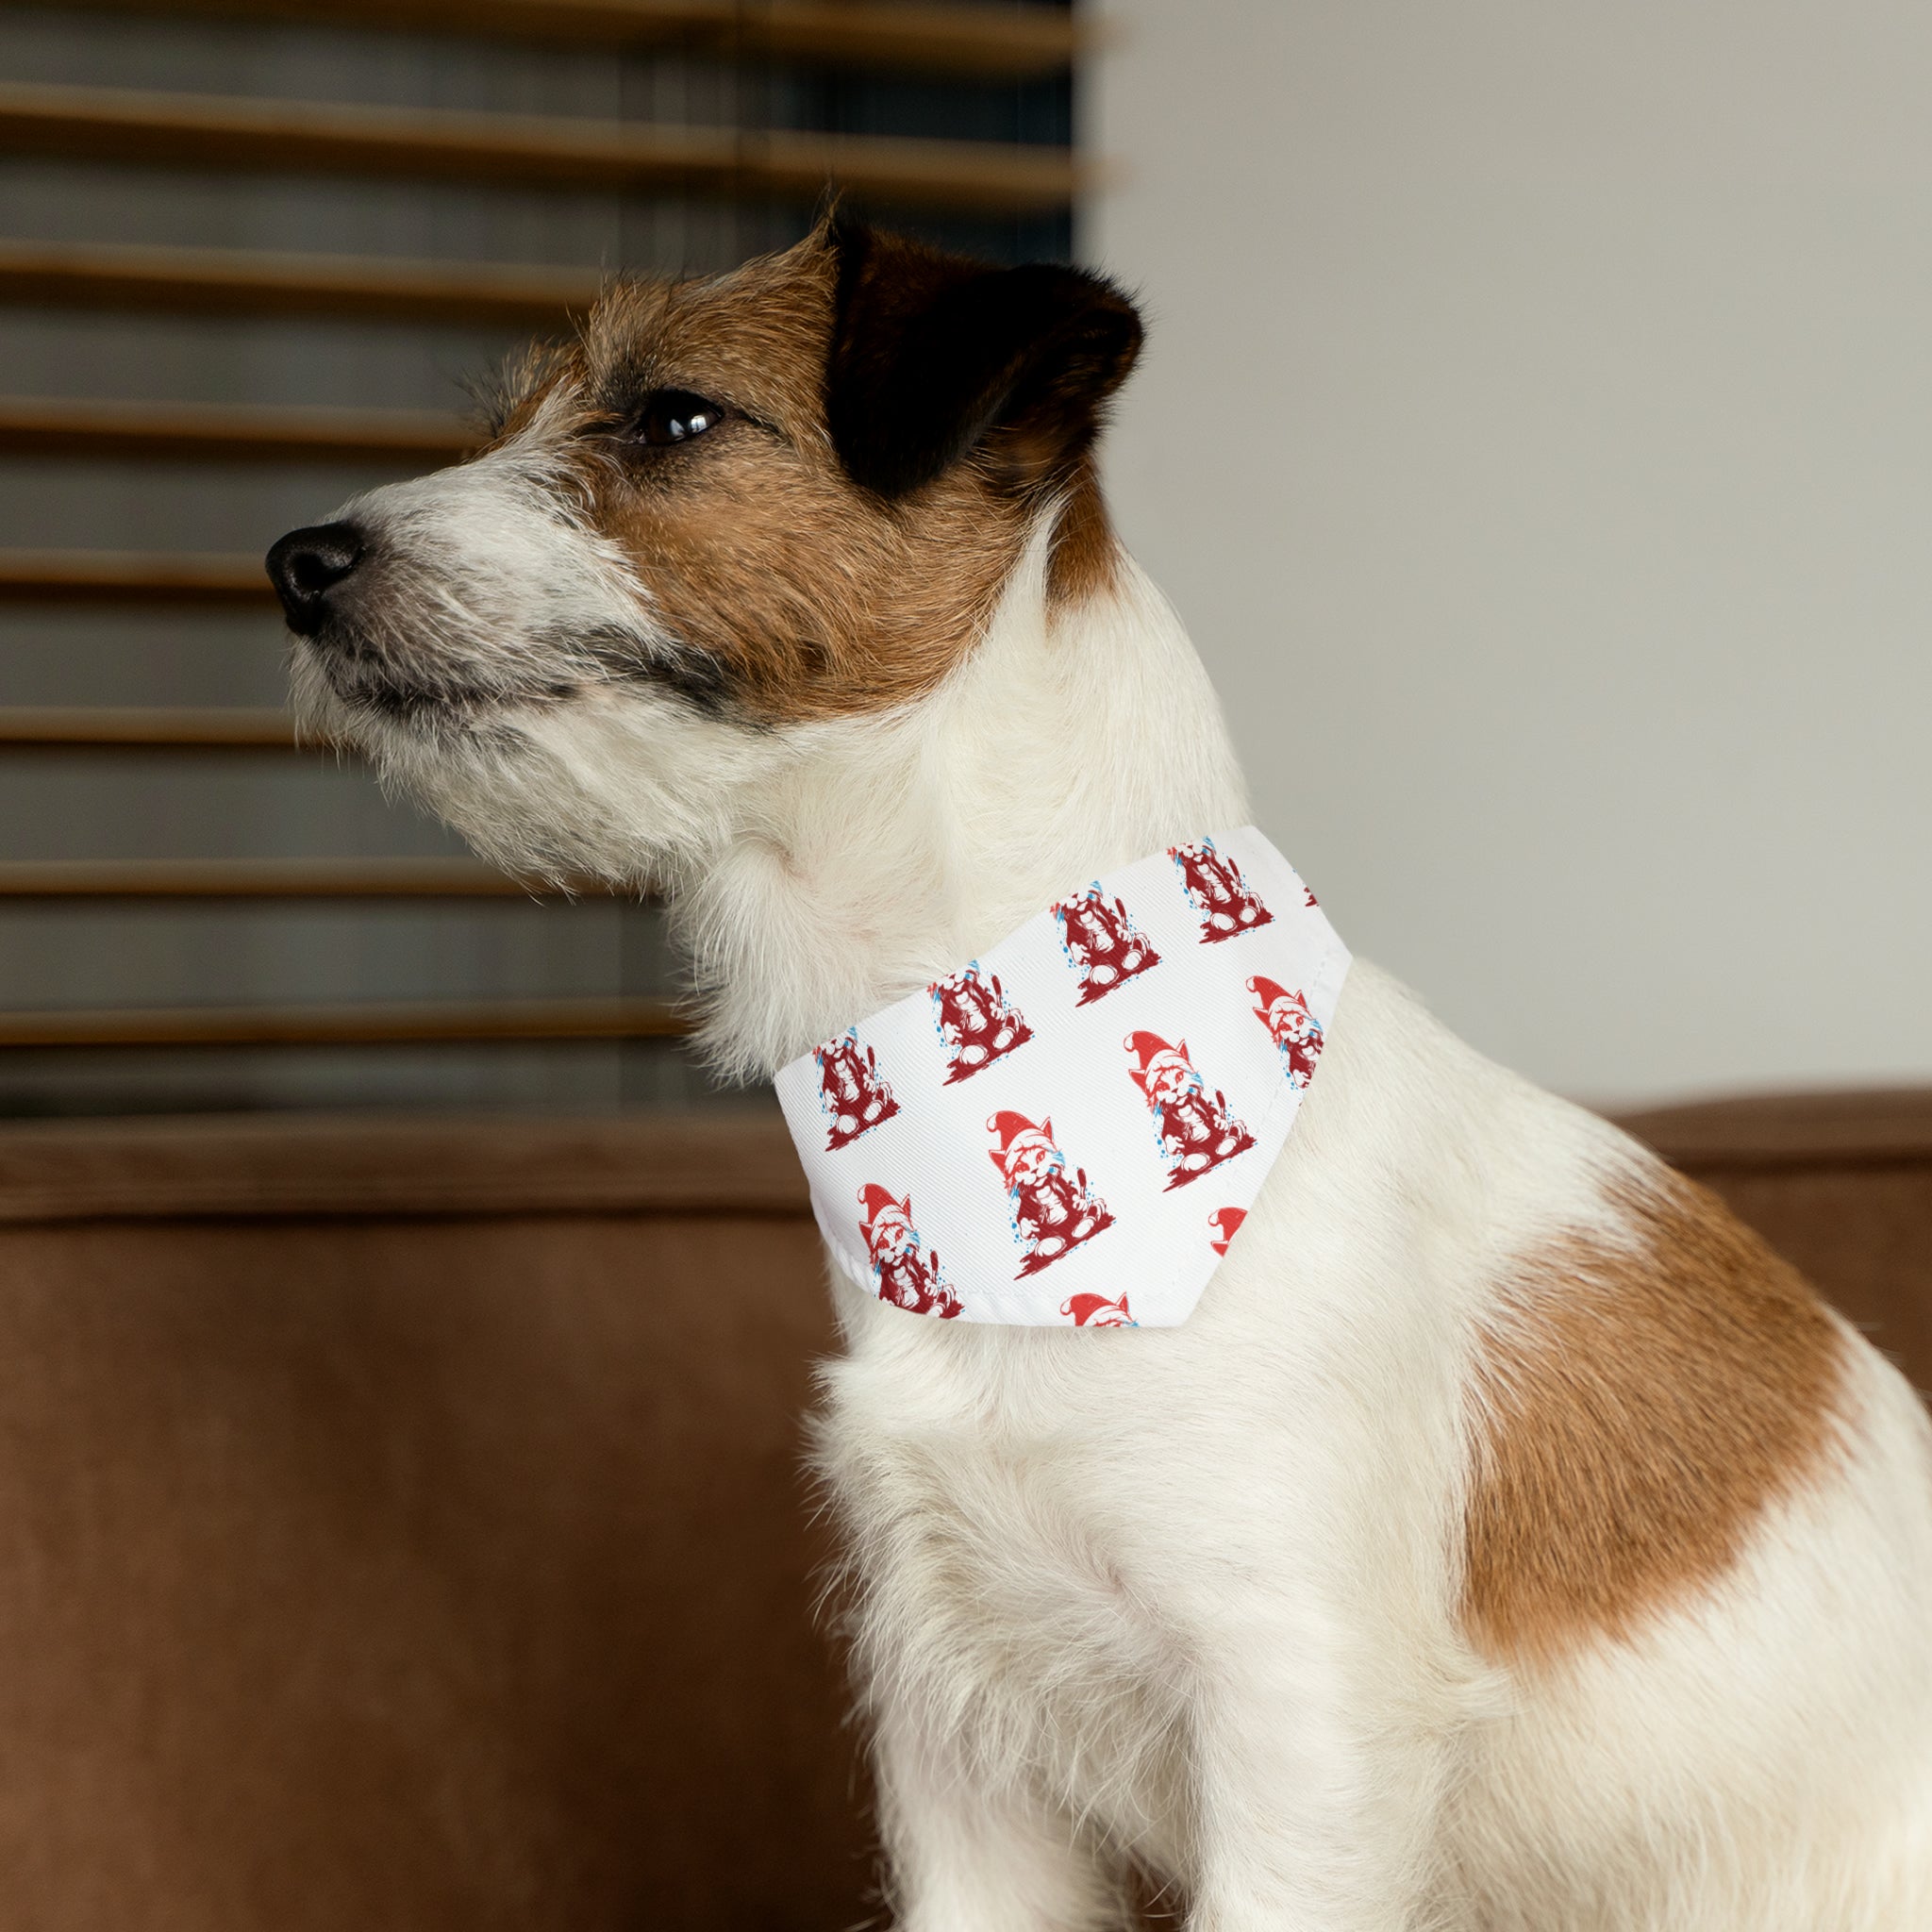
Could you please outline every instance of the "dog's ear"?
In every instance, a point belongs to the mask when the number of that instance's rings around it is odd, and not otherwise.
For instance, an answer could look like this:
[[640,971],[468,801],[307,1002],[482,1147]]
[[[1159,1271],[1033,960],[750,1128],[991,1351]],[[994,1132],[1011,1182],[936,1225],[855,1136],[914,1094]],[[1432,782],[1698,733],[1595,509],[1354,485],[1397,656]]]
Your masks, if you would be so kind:
[[1126,376],[1140,349],[1143,330],[1132,303],[1108,280],[1080,270],[1042,263],[1004,270],[936,251],[834,214],[822,230],[836,260],[836,303],[826,377],[826,419],[838,456],[853,480],[889,500],[915,491],[974,450],[984,449],[1002,483],[1020,490],[1051,484],[1067,475],[1099,431],[1107,401]]

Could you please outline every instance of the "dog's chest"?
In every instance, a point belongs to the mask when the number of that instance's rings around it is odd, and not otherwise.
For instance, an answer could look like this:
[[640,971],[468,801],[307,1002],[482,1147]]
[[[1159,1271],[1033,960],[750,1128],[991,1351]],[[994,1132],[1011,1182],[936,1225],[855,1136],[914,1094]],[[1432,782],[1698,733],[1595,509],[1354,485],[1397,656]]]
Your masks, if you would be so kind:
[[1118,1434],[1082,1427],[1083,1401],[1047,1425],[1039,1407],[988,1382],[971,1401],[957,1372],[924,1391],[906,1360],[868,1360],[863,1350],[832,1371],[824,1442],[858,1573],[859,1618],[871,1661],[933,1708],[958,1712],[958,1741],[988,1772],[1046,1782],[1083,1816],[1143,1843],[1171,1844],[1179,1829],[1175,1766],[1182,1760],[1180,1662],[1159,1613],[1144,1510],[1136,1504],[1145,1474]]

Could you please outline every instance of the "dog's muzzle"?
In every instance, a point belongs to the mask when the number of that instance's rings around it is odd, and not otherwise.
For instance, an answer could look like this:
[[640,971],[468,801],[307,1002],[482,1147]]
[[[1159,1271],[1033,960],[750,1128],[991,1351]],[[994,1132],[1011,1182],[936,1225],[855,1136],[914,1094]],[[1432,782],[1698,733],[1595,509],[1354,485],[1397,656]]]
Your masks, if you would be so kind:
[[300,637],[316,637],[329,618],[331,593],[355,573],[366,551],[364,533],[354,524],[341,522],[296,529],[277,541],[266,555],[266,569],[285,612],[289,628]]

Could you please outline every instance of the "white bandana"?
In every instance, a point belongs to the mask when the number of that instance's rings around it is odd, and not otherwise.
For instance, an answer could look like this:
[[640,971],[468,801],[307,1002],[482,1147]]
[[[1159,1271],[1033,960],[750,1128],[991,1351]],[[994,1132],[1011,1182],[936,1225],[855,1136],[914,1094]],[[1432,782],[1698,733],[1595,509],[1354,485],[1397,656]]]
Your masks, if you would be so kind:
[[912,1313],[1005,1324],[1093,1327],[1176,1325],[1191,1314],[1277,1156],[1313,1074],[1351,958],[1297,874],[1260,832],[1248,826],[1135,862],[1055,904],[977,959],[805,1055],[776,1074],[776,1091],[809,1181],[816,1220],[840,1267],[864,1291]]

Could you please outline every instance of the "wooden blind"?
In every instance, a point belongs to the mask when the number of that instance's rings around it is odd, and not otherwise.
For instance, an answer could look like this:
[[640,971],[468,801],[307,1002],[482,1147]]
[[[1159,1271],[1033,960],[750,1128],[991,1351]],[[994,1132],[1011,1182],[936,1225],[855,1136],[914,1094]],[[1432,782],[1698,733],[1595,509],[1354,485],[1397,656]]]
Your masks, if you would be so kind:
[[[474,434],[452,386],[441,408],[425,391],[523,335],[568,327],[612,267],[709,269],[798,233],[828,183],[887,216],[998,257],[1065,252],[1071,208],[1093,180],[1068,140],[1070,78],[1083,38],[1064,6],[820,0],[62,0],[26,15],[1,10],[0,171],[25,220],[1,220],[0,329],[49,378],[0,397],[0,490],[18,507],[0,567],[0,1110],[298,1101],[322,1090],[289,1071],[291,1048],[462,1050],[465,1094],[530,1097],[491,1087],[491,1051],[667,1041],[684,1030],[649,909],[535,892],[372,799],[328,747],[297,747],[268,669],[278,627],[259,552],[287,525],[317,520],[356,488],[450,461]],[[478,962],[531,949],[529,920],[579,983],[559,992],[537,967],[491,974]],[[607,953],[646,955],[649,973],[589,973],[556,935],[594,929]],[[461,921],[457,940],[375,938],[394,918]],[[150,956],[184,986],[217,997],[141,997]],[[223,625],[257,641],[258,658],[199,649]],[[338,820],[358,830],[354,851],[302,849]],[[366,942],[388,974],[329,973]],[[540,1097],[572,1098],[568,1074],[535,1081]],[[466,992],[431,987],[447,954]],[[358,996],[304,997],[325,980]]]

